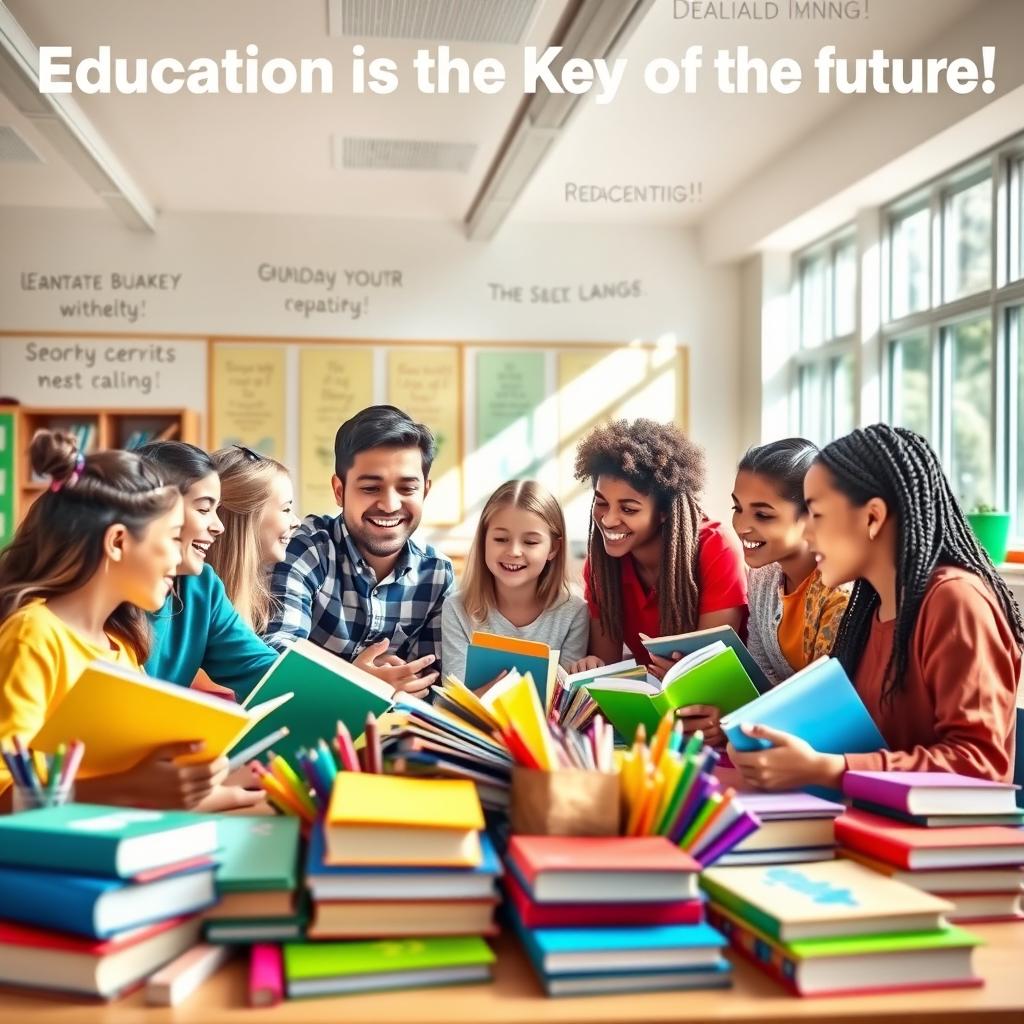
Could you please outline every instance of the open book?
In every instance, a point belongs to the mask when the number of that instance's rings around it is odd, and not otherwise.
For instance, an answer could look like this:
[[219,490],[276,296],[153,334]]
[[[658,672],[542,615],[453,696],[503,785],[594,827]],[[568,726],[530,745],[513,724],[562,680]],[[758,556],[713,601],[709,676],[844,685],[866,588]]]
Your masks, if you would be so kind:
[[644,678],[600,678],[585,687],[620,735],[628,739],[632,738],[639,724],[644,724],[649,736],[665,715],[679,708],[695,704],[708,704],[719,708],[723,714],[743,706],[758,696],[757,690],[739,660],[735,651],[719,640],[692,652],[676,663],[661,680],[649,674]]
[[92,663],[71,688],[30,744],[41,752],[55,752],[59,744],[77,739],[83,741],[85,750],[80,771],[83,777],[111,774],[128,770],[157,748],[172,743],[199,740],[205,741],[205,750],[179,758],[180,762],[201,763],[217,758],[293,699],[292,691],[281,691],[262,703],[241,706],[219,697],[154,679],[124,666],[99,660]]
[[333,736],[338,720],[343,722],[354,739],[362,735],[368,713],[378,717],[392,706],[395,694],[392,687],[358,667],[306,640],[298,640],[284,651],[245,700],[243,707],[250,708],[257,701],[273,700],[285,692],[293,692],[294,698],[288,705],[262,717],[258,727],[252,729],[247,742],[254,742],[283,726],[289,726],[289,735],[274,747],[276,752],[289,757],[301,747],[314,747],[318,739]]
[[727,625],[723,625],[693,632],[647,639],[643,646],[652,654],[669,659],[676,652],[686,655],[716,642],[720,642],[733,649],[758,692],[763,693],[772,687],[770,681],[733,628]]

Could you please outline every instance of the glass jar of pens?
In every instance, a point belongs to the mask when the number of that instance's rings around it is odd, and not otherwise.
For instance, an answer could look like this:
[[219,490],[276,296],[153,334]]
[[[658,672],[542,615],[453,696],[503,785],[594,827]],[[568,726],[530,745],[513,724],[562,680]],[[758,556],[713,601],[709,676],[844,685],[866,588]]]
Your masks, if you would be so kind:
[[84,745],[79,741],[59,745],[56,751],[49,755],[29,748],[16,736],[11,745],[0,743],[0,747],[5,767],[11,778],[12,792],[12,812],[18,812],[58,806],[73,802],[75,778],[84,753]]

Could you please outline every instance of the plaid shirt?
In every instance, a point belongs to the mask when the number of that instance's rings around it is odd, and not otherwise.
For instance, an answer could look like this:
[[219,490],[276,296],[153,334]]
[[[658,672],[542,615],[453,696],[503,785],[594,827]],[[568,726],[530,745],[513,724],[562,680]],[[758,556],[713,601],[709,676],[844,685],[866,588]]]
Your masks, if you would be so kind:
[[265,642],[280,651],[297,639],[306,638],[329,651],[350,661],[368,646],[386,636],[391,640],[389,652],[409,662],[432,653],[441,662],[441,609],[444,599],[455,589],[452,563],[429,546],[424,549],[409,540],[391,574],[381,581],[356,548],[340,514],[335,517],[310,515],[291,539],[284,560],[273,569],[270,588],[279,605],[268,626]]

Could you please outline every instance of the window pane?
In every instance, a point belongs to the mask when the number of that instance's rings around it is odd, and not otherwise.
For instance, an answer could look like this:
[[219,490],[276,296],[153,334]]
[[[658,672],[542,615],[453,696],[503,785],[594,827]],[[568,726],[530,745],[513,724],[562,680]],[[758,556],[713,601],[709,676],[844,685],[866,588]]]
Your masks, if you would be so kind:
[[891,290],[890,315],[893,320],[929,307],[929,210],[925,207],[894,220],[891,229]]
[[947,196],[944,211],[944,260],[945,276],[943,292],[944,301],[951,301],[992,287],[991,245],[992,234],[991,213],[992,179],[986,178],[977,183]]
[[834,312],[833,337],[841,337],[853,332],[855,327],[856,276],[856,246],[853,240],[843,244],[836,250],[834,266]]
[[819,445],[824,442],[822,399],[822,367],[815,363],[800,367],[798,379],[800,419],[799,426],[799,434]]
[[802,262],[800,277],[801,321],[801,348],[811,348],[819,346],[824,341],[826,283],[826,262],[824,257],[815,257]]
[[930,438],[931,428],[932,361],[927,332],[922,331],[894,339],[890,348],[890,417],[893,425],[905,427]]
[[1024,537],[1024,307],[1019,307],[1011,313],[1010,337],[1015,349],[1017,368],[1016,403],[1016,492],[1015,509],[1011,510],[1015,516],[1015,524],[1014,535],[1019,538]]
[[855,425],[855,410],[854,359],[852,355],[843,355],[832,362],[832,439],[843,436],[853,430]]
[[954,491],[968,511],[979,503],[993,504],[995,499],[992,459],[992,341],[991,322],[988,316],[961,323],[948,329],[948,342],[952,347],[952,480]]
[[[1018,253],[1016,271],[1017,278],[1024,278],[1024,157],[1016,163],[1016,175],[1017,193],[1016,197],[1017,239]],[[1024,531],[1024,522],[1020,527]]]

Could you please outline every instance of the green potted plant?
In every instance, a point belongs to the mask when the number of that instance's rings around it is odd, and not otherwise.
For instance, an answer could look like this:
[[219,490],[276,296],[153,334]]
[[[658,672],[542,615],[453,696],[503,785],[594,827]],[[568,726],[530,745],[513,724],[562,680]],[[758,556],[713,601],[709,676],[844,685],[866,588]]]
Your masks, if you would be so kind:
[[1008,513],[999,512],[995,507],[981,502],[967,513],[966,517],[981,546],[985,549],[994,563],[998,565],[1006,561],[1011,517]]

